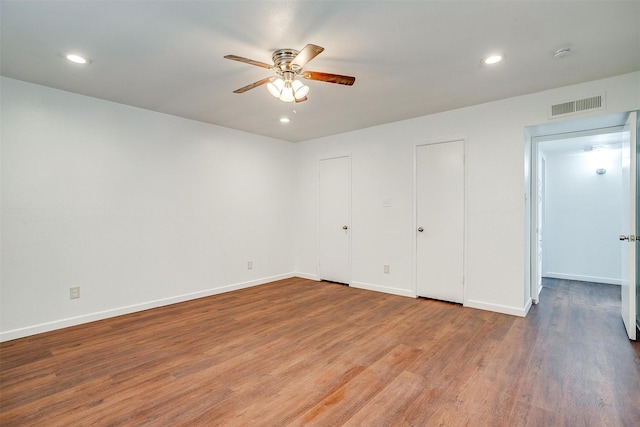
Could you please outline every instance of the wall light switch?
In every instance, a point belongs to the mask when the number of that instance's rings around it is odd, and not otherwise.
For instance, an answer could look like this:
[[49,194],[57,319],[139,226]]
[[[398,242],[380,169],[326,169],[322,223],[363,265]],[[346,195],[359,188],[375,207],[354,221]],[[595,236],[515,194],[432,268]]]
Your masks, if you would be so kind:
[[385,274],[389,274],[390,270],[389,265],[384,265],[384,272]]
[[250,260],[247,264],[247,267],[249,270],[253,268],[252,260],[251,262]]
[[80,298],[80,287],[78,286],[74,287],[71,287],[69,288],[70,292],[70,299],[76,299]]

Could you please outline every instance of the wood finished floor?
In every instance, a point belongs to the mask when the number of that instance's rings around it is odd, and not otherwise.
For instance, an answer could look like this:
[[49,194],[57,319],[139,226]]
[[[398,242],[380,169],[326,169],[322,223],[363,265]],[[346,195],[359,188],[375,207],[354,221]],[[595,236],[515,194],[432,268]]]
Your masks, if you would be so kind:
[[619,311],[619,287],[548,279],[538,304],[525,319],[429,300],[400,297],[296,278],[7,342],[0,345],[0,424],[46,426],[186,425],[277,426],[294,425],[415,426],[640,426],[640,345],[627,341]]

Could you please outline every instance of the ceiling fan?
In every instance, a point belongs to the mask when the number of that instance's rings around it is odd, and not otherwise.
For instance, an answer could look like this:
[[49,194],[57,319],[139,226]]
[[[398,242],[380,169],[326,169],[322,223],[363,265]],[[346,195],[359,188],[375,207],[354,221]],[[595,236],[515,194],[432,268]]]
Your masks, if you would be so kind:
[[276,75],[257,81],[234,91],[239,94],[259,86],[266,84],[270,93],[284,102],[302,102],[307,100],[306,96],[309,91],[309,87],[303,84],[300,80],[296,80],[296,76],[306,79],[352,86],[355,81],[355,77],[314,71],[307,71],[302,69],[306,64],[322,52],[325,48],[308,43],[301,51],[290,49],[280,49],[273,52],[272,57],[273,65],[234,55],[226,55],[224,58],[249,64],[272,70]]

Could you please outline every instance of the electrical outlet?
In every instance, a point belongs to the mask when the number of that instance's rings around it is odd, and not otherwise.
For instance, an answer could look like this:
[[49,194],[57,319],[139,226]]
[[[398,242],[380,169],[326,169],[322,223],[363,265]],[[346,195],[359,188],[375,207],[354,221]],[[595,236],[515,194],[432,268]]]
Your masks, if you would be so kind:
[[247,263],[247,267],[250,271],[253,267],[253,265],[252,261],[250,261]]
[[71,287],[69,288],[70,292],[70,299],[76,299],[80,298],[80,287],[78,286],[74,287]]
[[384,272],[385,274],[389,274],[390,270],[389,265],[384,265]]

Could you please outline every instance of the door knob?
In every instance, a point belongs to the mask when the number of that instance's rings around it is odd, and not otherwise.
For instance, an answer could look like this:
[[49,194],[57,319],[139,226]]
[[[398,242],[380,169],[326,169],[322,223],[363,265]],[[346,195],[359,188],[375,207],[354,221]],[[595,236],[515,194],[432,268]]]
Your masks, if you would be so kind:
[[637,240],[637,236],[633,235],[625,236],[627,235],[621,235],[619,236],[619,240],[623,241],[626,240],[633,242]]
[[419,232],[423,232],[424,230],[424,228],[422,227],[418,227],[417,231]]
[[347,225],[343,225],[342,229],[345,230],[349,229],[348,228],[348,226]]
[[625,240],[629,240],[629,236],[621,235],[619,236],[619,240],[623,241]]

